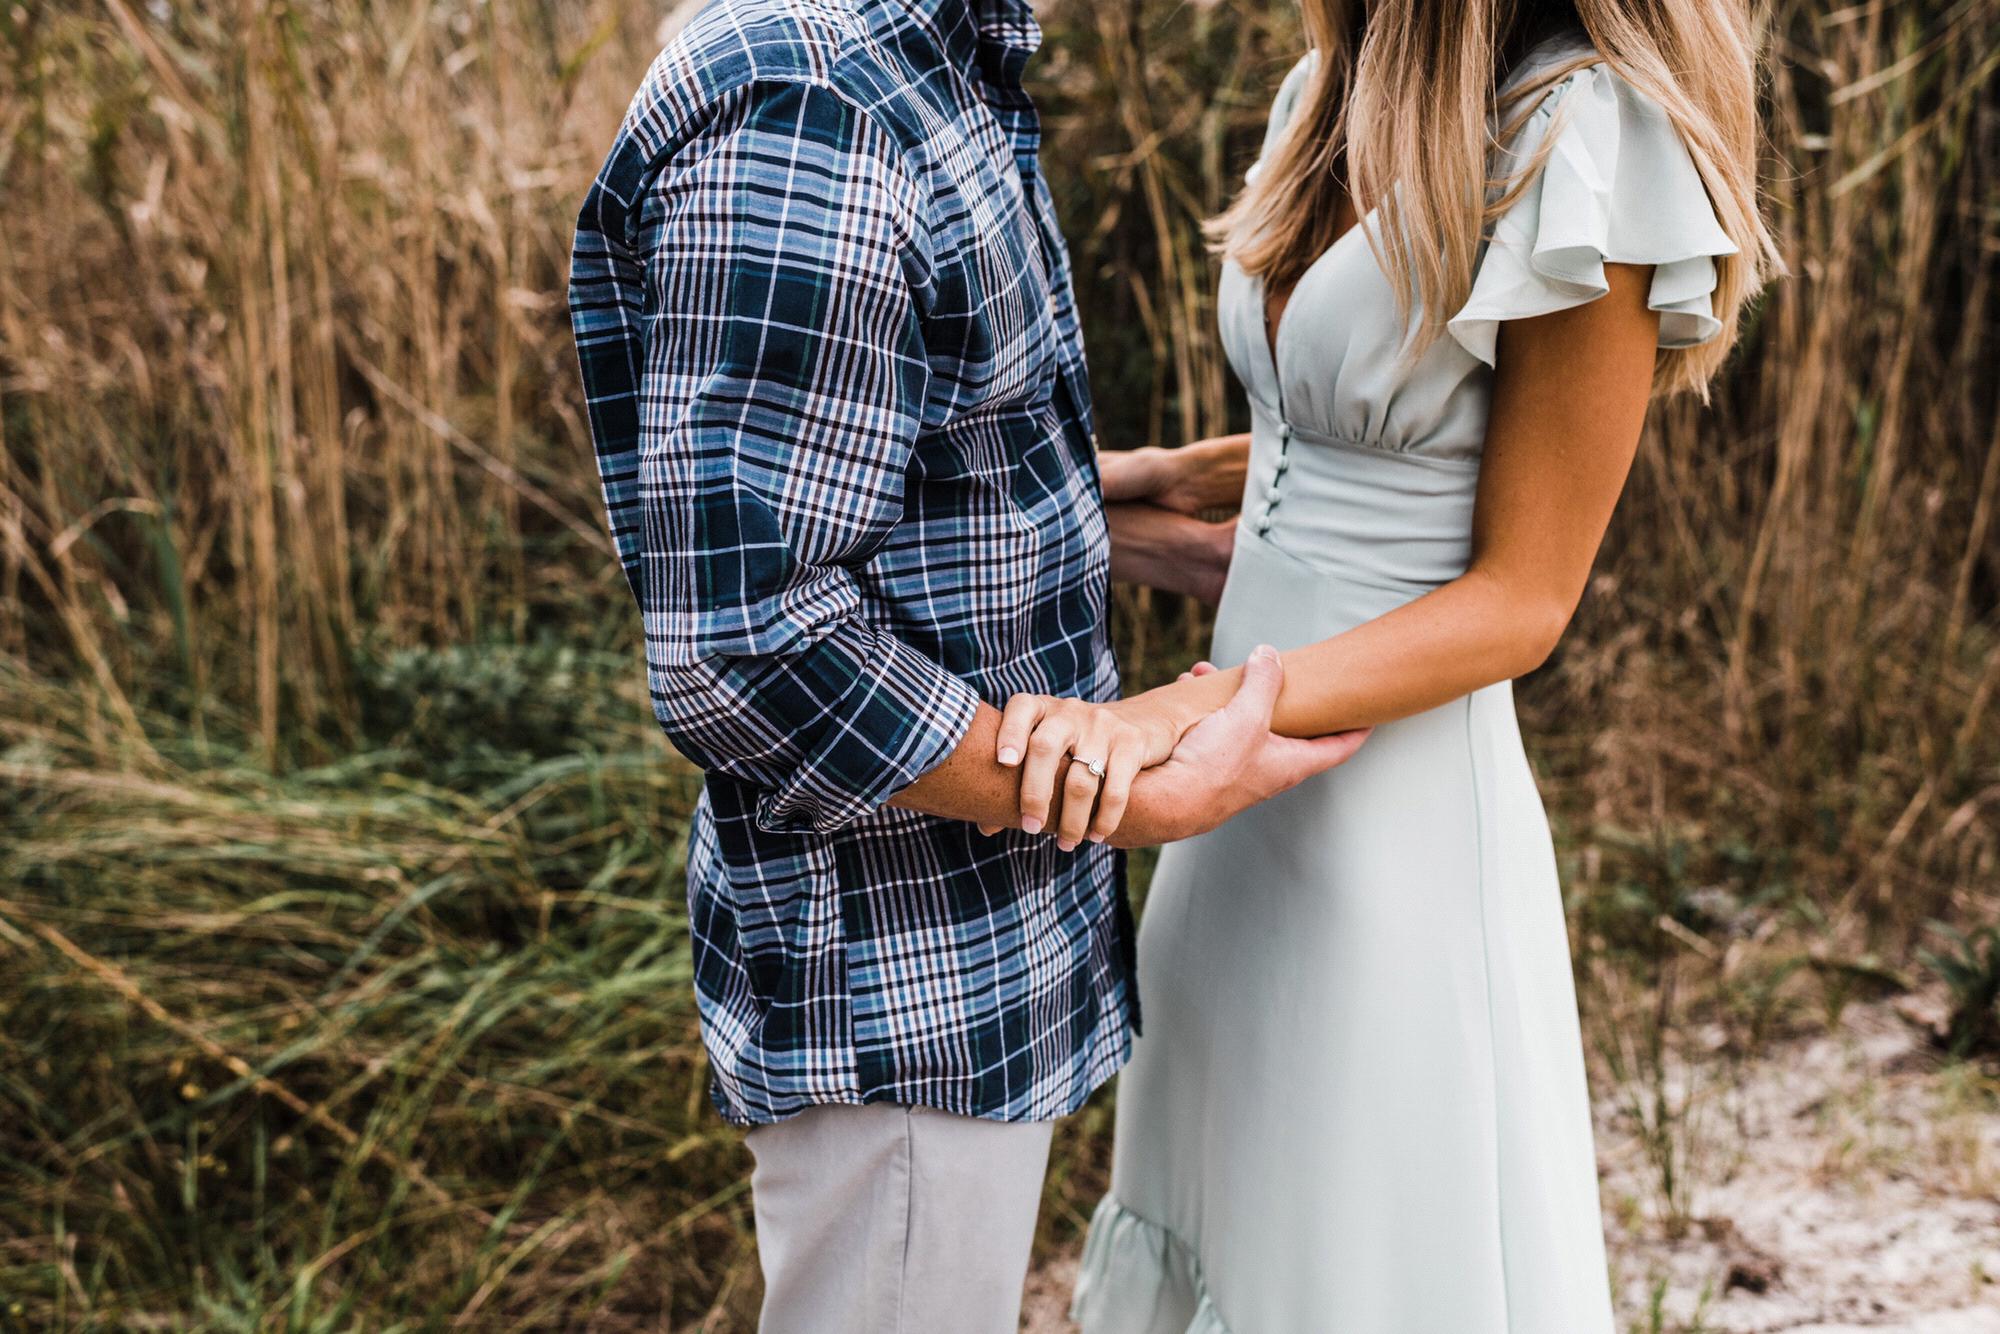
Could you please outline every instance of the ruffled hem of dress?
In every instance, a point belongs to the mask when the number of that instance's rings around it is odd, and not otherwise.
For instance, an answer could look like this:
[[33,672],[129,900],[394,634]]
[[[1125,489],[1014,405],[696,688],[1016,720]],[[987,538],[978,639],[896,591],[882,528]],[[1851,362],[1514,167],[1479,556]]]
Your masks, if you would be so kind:
[[1184,1288],[1194,1295],[1195,1310],[1183,1334],[1231,1334],[1208,1291],[1197,1256],[1174,1232],[1127,1210],[1108,1194],[1100,1203],[1092,1219],[1069,1313],[1086,1334],[1119,1334],[1156,1328],[1151,1317],[1162,1297],[1175,1287]]

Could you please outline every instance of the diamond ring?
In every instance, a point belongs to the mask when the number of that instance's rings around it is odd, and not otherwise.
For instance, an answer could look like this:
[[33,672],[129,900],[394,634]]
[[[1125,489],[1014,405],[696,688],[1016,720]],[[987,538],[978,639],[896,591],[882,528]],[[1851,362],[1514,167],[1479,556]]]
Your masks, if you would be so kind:
[[1083,764],[1087,771],[1095,777],[1101,780],[1105,775],[1105,771],[1101,763],[1097,761],[1086,761],[1077,756],[1077,762]]

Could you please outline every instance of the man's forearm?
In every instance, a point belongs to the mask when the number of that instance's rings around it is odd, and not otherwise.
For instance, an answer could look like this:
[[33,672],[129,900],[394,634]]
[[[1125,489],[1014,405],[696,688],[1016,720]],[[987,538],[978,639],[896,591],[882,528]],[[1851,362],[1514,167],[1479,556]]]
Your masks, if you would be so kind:
[[1210,604],[1219,601],[1226,577],[1234,540],[1235,522],[1210,523],[1143,502],[1107,505],[1106,514],[1111,534],[1111,578],[1115,581],[1133,583],[1191,596]]
[[[1021,828],[1020,769],[1001,766],[996,760],[1001,712],[982,700],[969,728],[949,756],[888,800],[893,805],[989,827]],[[1047,827],[1054,828],[1059,820],[1062,796],[1058,789]]]
[[[992,828],[1022,828],[1020,801],[1021,768],[999,766],[996,757],[1001,712],[982,701],[968,731],[948,757],[890,799],[889,804]],[[1126,847],[1169,841],[1188,835],[1181,812],[1155,785],[1146,793],[1135,789],[1118,836],[1112,841]],[[1039,833],[1059,828],[1064,806],[1063,784],[1057,783],[1046,824]]]
[[[1133,781],[1124,817],[1109,840],[1118,847],[1132,847],[1177,840],[1211,829],[1238,812],[1350,758],[1366,739],[1366,729],[1306,740],[1276,736],[1271,730],[1272,711],[1283,686],[1283,664],[1275,648],[1260,647],[1236,673],[1227,696],[1183,733],[1168,760],[1140,771]],[[968,730],[946,759],[891,799],[894,804],[994,828],[1020,828],[1020,769],[1000,767],[996,759],[1003,714],[982,701]],[[1065,784],[1054,783],[1048,829],[1060,828]],[[1212,673],[1197,680],[1204,683],[1225,673]]]

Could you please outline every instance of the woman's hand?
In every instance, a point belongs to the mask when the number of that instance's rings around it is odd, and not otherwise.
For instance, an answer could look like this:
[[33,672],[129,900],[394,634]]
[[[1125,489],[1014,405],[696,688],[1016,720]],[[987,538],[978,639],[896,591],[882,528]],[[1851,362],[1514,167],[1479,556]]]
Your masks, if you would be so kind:
[[1176,466],[1167,485],[1150,498],[1154,504],[1185,514],[1195,515],[1218,510],[1238,511],[1241,504],[1247,472],[1251,435],[1243,433],[1192,442],[1168,453]]
[[1174,449],[1148,447],[1125,451],[1104,451],[1098,455],[1103,498],[1106,504],[1142,501],[1183,514],[1193,515],[1222,509],[1235,510],[1240,505],[1247,469],[1250,435],[1240,434],[1196,441]]
[[1164,762],[1199,716],[1175,706],[1173,699],[1157,691],[1106,704],[1033,694],[1016,694],[1005,707],[996,743],[999,764],[1021,768],[1020,800],[1023,831],[1038,834],[1046,824],[1058,780],[1063,784],[1062,817],[1055,833],[1060,847],[1069,852],[1086,838],[1098,843],[1109,839],[1123,818],[1134,778],[1143,769]]

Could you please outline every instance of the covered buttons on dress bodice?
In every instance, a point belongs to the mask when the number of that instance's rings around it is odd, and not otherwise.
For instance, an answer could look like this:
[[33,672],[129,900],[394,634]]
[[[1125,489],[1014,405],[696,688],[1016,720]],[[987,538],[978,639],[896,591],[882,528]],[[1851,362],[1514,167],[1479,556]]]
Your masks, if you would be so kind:
[[[1274,458],[1265,470],[1270,480],[1263,490],[1262,504],[1254,510],[1256,531],[1261,535],[1268,534],[1274,522],[1274,513],[1284,498],[1283,480],[1291,465],[1290,452],[1292,432],[1289,426],[1279,421],[1275,427],[1277,440]],[[1257,470],[1253,467],[1251,484],[1256,485]]]
[[[1733,253],[1685,146],[1662,109],[1600,61],[1578,68],[1546,90],[1493,168],[1502,180],[1556,135],[1540,171],[1489,230],[1469,297],[1439,338],[1414,363],[1405,355],[1410,331],[1369,239],[1380,221],[1373,211],[1345,233],[1305,272],[1286,303],[1273,351],[1265,330],[1263,284],[1226,262],[1218,300],[1224,350],[1263,418],[1281,434],[1274,457],[1263,459],[1265,495],[1250,495],[1253,524],[1268,532],[1295,449],[1321,443],[1367,447],[1446,461],[1476,462],[1484,439],[1499,322],[1576,306],[1606,293],[1605,263],[1655,265],[1648,303],[1661,314],[1660,346],[1692,346],[1721,332],[1712,310],[1716,257]],[[1264,148],[1272,148],[1298,101],[1309,73],[1310,56],[1289,74],[1273,107]],[[1576,35],[1544,43],[1514,71],[1513,82],[1588,52]]]

